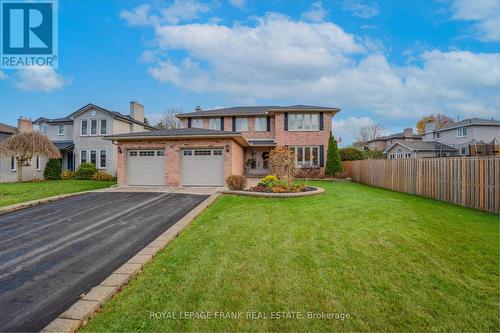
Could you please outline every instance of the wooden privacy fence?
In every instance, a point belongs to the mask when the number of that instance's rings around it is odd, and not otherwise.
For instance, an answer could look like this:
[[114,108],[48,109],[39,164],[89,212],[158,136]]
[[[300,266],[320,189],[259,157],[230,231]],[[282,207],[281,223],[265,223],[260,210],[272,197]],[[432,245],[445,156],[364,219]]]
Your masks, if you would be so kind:
[[464,206],[496,213],[500,213],[500,157],[460,157],[446,158],[417,158],[390,160],[375,160],[343,161],[344,170],[355,182],[436,199]]

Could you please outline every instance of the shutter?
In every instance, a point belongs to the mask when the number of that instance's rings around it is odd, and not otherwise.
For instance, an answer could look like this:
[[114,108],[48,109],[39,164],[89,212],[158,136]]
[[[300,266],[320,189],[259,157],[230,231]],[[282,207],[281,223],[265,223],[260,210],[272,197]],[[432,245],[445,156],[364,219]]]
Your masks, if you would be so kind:
[[319,159],[320,167],[324,167],[324,145],[320,145],[319,154]]
[[232,119],[232,131],[235,132],[236,130],[236,117],[233,116]]
[[286,111],[284,114],[284,131],[288,131],[288,114]]
[[321,112],[319,114],[319,130],[322,131],[324,130],[324,114],[325,113]]
[[266,129],[269,133],[271,130],[271,123],[270,116],[267,116],[266,119],[267,124],[266,125],[267,127]]
[[188,118],[188,128],[191,128],[191,118]]
[[224,131],[224,117],[220,117],[221,127],[221,131]]

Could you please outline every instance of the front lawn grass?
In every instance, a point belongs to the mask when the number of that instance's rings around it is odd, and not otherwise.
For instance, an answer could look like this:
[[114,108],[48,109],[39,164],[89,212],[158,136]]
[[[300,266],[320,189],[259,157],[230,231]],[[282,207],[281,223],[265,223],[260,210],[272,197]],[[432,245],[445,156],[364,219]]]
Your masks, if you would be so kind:
[[[318,196],[284,199],[269,199],[225,195],[196,220],[149,264],[81,330],[88,332],[99,331],[418,331],[499,331],[499,216],[432,200],[351,183],[316,182],[328,192]],[[349,319],[306,319],[308,313],[349,313]],[[273,312],[299,311],[302,319],[271,319]],[[216,312],[233,312],[243,314],[241,319],[221,318]],[[185,311],[213,317],[206,319],[186,319]],[[269,318],[247,319],[248,312]]]
[[48,197],[65,194],[85,191],[109,187],[116,182],[109,182],[89,180],[57,180],[55,181],[32,182],[14,183],[4,183],[0,184],[0,207]]

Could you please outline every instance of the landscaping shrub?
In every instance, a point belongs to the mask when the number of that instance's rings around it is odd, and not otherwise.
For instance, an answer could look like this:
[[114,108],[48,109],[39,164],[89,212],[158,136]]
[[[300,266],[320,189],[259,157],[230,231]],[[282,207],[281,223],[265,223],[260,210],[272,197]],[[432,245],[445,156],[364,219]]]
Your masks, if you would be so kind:
[[343,166],[342,166],[338,149],[337,143],[332,134],[330,132],[330,136],[328,144],[327,159],[325,171],[325,174],[330,177],[334,175],[335,172],[343,172]]
[[348,178],[348,177],[347,173],[343,172],[337,172],[334,174],[334,178],[339,179],[344,179]]
[[66,171],[63,171],[61,175],[62,179],[66,180],[73,179],[74,179],[76,174],[75,173],[75,172],[68,170],[64,170]]
[[361,160],[365,159],[365,153],[362,151],[358,149],[354,148],[340,148],[339,151],[340,159],[343,161]]
[[272,175],[268,175],[262,179],[261,180],[258,184],[258,185],[266,187],[272,187],[277,180],[278,182],[278,178],[276,176]]
[[308,179],[315,178],[320,178],[320,168],[314,167],[303,167],[296,170],[295,177],[298,178],[310,178]]
[[62,167],[59,159],[49,159],[45,167],[43,177],[44,175],[44,179],[49,180],[57,180],[61,179],[61,177]]
[[226,182],[230,190],[244,190],[247,184],[247,179],[245,176],[239,175],[232,175],[228,177],[227,176]]
[[87,162],[80,164],[76,172],[75,178],[78,179],[84,179],[88,180],[92,179],[92,178],[97,171],[95,165],[91,163]]
[[110,181],[114,180],[114,177],[110,174],[104,171],[96,171],[92,177],[93,180],[102,181]]
[[292,183],[295,173],[295,155],[293,151],[286,147],[277,147],[270,151],[269,161],[271,165],[273,174],[279,178],[285,180],[290,187]]
[[385,159],[385,157],[383,151],[377,150],[372,150],[365,152],[365,158],[370,159]]

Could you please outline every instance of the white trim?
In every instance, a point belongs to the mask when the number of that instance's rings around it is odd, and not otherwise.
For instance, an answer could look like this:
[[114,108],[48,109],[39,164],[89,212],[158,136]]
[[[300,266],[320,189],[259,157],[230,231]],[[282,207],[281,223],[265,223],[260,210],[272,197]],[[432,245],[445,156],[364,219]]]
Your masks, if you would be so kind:
[[[108,164],[108,158],[107,149],[99,149],[98,152],[98,169],[106,169]],[[105,164],[107,164],[103,167],[101,164],[101,152],[105,151]]]
[[[63,124],[58,124],[58,128],[57,135],[60,136],[64,136],[65,134],[65,125]],[[62,134],[60,130],[60,129],[62,128]]]
[[[99,119],[98,123],[99,129],[99,134],[102,135],[107,135],[108,133],[108,124],[107,119]],[[105,121],[106,123],[106,131],[104,134],[102,131],[102,121]]]
[[[89,124],[88,119],[81,119],[80,122],[80,136],[89,136],[89,126],[88,126]],[[86,134],[83,134],[83,124],[84,120],[86,123]]]
[[[92,136],[97,136],[98,130],[97,126],[98,128],[99,123],[97,119],[91,119],[89,120],[90,124],[90,131],[89,135]],[[95,122],[95,133],[92,133],[92,123]]]

